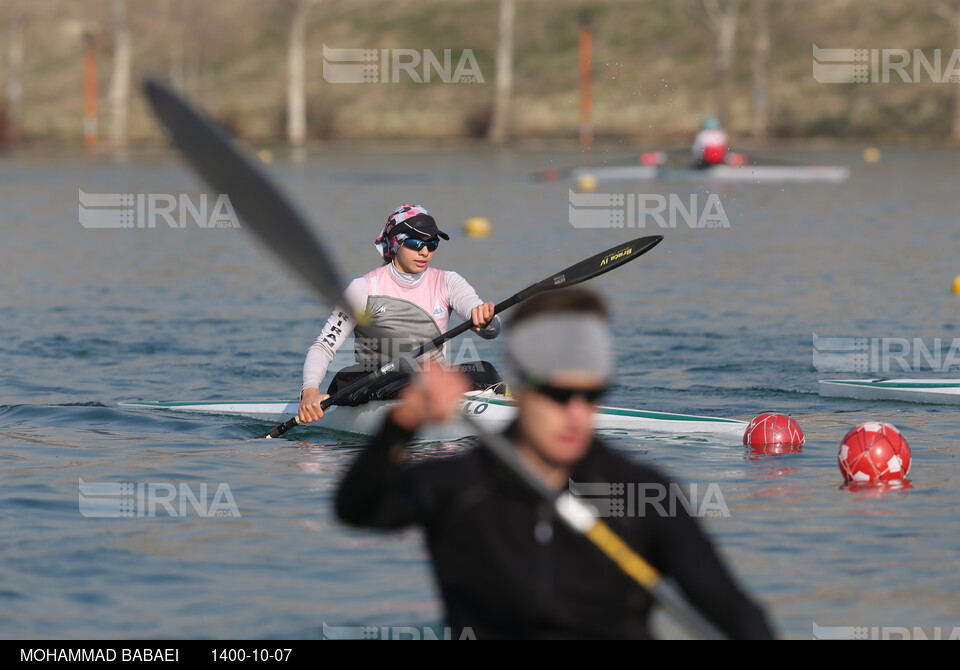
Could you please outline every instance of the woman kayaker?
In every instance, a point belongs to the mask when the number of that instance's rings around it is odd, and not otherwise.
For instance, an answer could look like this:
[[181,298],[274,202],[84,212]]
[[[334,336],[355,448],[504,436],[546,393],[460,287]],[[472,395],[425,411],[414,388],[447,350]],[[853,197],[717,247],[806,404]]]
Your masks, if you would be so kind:
[[[371,314],[371,323],[359,327],[347,311],[336,309],[307,353],[303,368],[299,419],[302,424],[322,418],[321,402],[332,394],[390,361],[398,362],[400,370],[349,396],[337,404],[354,405],[370,400],[395,398],[405,385],[414,366],[406,354],[445,332],[451,312],[474,324],[473,330],[486,340],[496,337],[500,330],[500,319],[494,315],[494,303],[482,301],[467,281],[457,273],[430,267],[441,240],[449,240],[449,236],[439,229],[433,216],[421,205],[405,204],[392,212],[375,244],[384,261],[383,266],[351,281],[345,293],[349,308]],[[324,395],[319,388],[336,353],[351,332],[355,335],[356,364],[338,372]],[[484,388],[502,381],[489,363],[475,361],[463,366],[473,380],[475,388]],[[433,359],[442,359],[443,352],[435,352]]]

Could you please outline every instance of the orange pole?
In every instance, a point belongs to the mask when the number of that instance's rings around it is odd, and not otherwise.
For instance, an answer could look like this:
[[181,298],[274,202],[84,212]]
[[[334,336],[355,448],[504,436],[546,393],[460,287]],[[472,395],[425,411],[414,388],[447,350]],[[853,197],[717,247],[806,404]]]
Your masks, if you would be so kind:
[[84,109],[83,128],[84,144],[88,149],[96,146],[98,137],[97,120],[97,85],[96,62],[96,48],[94,35],[88,33],[85,37],[85,42],[83,60],[83,83]]
[[580,80],[580,144],[583,149],[591,149],[593,142],[592,107],[592,34],[587,18],[583,16],[579,33],[579,58]]

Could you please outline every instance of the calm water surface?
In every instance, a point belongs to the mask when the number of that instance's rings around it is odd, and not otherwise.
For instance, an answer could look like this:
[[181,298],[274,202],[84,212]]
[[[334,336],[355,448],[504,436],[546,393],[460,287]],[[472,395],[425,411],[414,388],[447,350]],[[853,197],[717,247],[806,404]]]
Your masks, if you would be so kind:
[[[591,282],[613,306],[619,379],[608,404],[748,419],[768,410],[797,418],[808,439],[801,453],[759,457],[728,441],[632,435],[612,436],[613,445],[690,483],[717,484],[730,515],[702,520],[743,585],[766,607],[783,637],[811,638],[814,626],[889,626],[951,629],[960,625],[957,517],[960,510],[960,421],[951,407],[819,398],[811,335],[954,339],[960,305],[949,284],[960,271],[956,151],[888,148],[878,165],[863,164],[859,149],[784,152],[791,159],[853,166],[852,179],[839,185],[601,183],[603,192],[718,195],[730,228],[694,229],[577,230],[568,224],[569,183],[533,183],[532,170],[577,164],[577,154],[456,151],[413,154],[386,149],[330,149],[299,164],[280,158],[268,168],[319,225],[347,278],[366,272],[379,262],[372,244],[388,212],[407,201],[424,203],[451,234],[436,256],[435,266],[460,271],[486,299],[499,300],[590,255],[639,235],[663,233],[666,241],[640,260]],[[0,160],[0,556],[0,636],[7,638],[318,638],[326,626],[440,626],[441,610],[419,533],[378,534],[346,529],[332,515],[331,497],[359,446],[320,429],[296,429],[279,441],[250,440],[270,424],[226,417],[168,416],[116,407],[130,399],[285,399],[297,396],[303,355],[330,311],[241,230],[202,229],[87,230],[77,223],[78,193],[182,193],[197,200],[204,188],[175,156],[158,155],[113,162],[17,157]],[[101,483],[171,483],[197,494],[226,483],[240,517],[159,514],[156,518],[97,518],[80,514],[78,481]],[[913,450],[912,489],[897,492],[843,490],[835,455],[845,431],[873,418],[901,427]],[[472,215],[490,219],[494,233],[487,239],[466,238],[461,225]],[[499,364],[502,342],[474,340],[479,355]],[[420,458],[466,446],[435,443],[419,449]],[[667,621],[657,620],[664,636],[683,636]],[[613,147],[608,155],[619,158],[631,150]]]

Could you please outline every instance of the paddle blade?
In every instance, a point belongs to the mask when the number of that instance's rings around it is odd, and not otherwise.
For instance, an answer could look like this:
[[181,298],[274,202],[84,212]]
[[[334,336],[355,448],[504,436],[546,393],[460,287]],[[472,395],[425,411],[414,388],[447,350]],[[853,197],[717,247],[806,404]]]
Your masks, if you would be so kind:
[[[344,297],[345,288],[329,247],[325,245],[305,217],[273,183],[258,165],[236,146],[216,123],[161,82],[149,78],[144,81],[145,93],[155,113],[167,130],[172,142],[186,157],[195,170],[220,194],[226,194],[243,224],[250,230],[297,275],[329,302],[342,307],[348,307]],[[358,321],[363,322],[364,314],[354,314]]]
[[636,239],[595,255],[568,268],[530,287],[517,296],[521,300],[541,291],[568,287],[590,279],[627,263],[641,256],[653,248],[663,240],[663,235],[654,235]]

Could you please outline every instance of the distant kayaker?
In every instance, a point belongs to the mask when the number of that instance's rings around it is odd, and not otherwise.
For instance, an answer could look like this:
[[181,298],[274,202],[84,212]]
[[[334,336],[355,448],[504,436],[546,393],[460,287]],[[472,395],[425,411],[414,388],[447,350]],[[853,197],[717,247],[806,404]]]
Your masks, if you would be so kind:
[[728,148],[728,137],[726,133],[720,126],[719,119],[711,116],[704,119],[700,130],[694,140],[692,150],[694,165],[700,167],[723,164],[726,160]]
[[[585,538],[559,521],[552,506],[546,504],[494,456],[479,446],[442,458],[405,462],[405,447],[425,423],[450,418],[469,383],[460,372],[432,367],[405,390],[371,444],[361,452],[339,486],[336,511],[343,522],[362,527],[396,530],[412,524],[422,525],[445,606],[446,622],[458,636],[468,629],[477,639],[524,638],[649,638],[652,597]],[[606,306],[593,292],[575,288],[540,294],[519,305],[508,325],[507,354],[510,381],[518,409],[517,419],[505,433],[528,468],[559,493],[574,483],[608,484],[613,495],[619,490],[621,503],[632,496],[621,487],[644,487],[639,508],[608,515],[609,527],[663,574],[673,579],[691,603],[720,629],[733,638],[773,638],[764,611],[742,591],[696,520],[680,505],[668,513],[651,500],[671,485],[661,473],[605,445],[594,435],[593,418],[598,400],[611,383],[613,364]]]
[[[375,244],[384,261],[381,267],[353,280],[345,290],[349,308],[372,315],[371,324],[359,327],[345,310],[336,309],[307,353],[303,368],[299,419],[302,424],[322,418],[321,402],[331,394],[391,361],[399,361],[401,371],[389,374],[374,385],[351,395],[339,404],[356,404],[372,399],[395,398],[408,379],[411,366],[404,370],[404,355],[445,332],[450,314],[454,313],[474,324],[474,331],[487,340],[496,337],[500,329],[499,317],[494,316],[494,303],[482,301],[467,281],[457,273],[429,267],[442,239],[449,240],[449,235],[439,229],[433,216],[420,205],[406,204],[392,212]],[[319,388],[337,351],[352,331],[355,336],[356,364],[338,372],[324,395]],[[469,364],[475,387],[482,388],[502,381],[490,364],[478,361]],[[441,352],[436,352],[433,358],[442,358]]]

